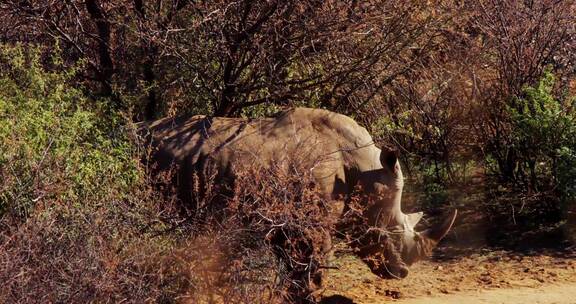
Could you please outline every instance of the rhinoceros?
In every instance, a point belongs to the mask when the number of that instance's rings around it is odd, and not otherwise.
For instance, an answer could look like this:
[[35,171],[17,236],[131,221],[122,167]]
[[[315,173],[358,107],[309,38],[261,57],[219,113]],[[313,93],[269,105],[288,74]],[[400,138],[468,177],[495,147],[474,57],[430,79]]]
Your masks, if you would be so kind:
[[217,167],[222,176],[233,175],[234,164],[258,162],[265,167],[290,153],[304,153],[313,165],[313,176],[323,195],[339,201],[359,187],[364,200],[373,200],[365,215],[369,224],[396,233],[391,234],[400,249],[401,263],[394,265],[385,265],[385,271],[372,269],[377,275],[404,278],[408,273],[407,266],[425,257],[447,233],[453,224],[456,216],[456,209],[440,224],[420,233],[413,229],[423,216],[422,212],[408,214],[402,213],[401,202],[404,179],[396,153],[391,150],[376,147],[370,134],[350,117],[321,109],[296,108],[280,112],[273,117],[257,119],[211,117],[199,115],[188,117],[168,118],[142,123],[138,126],[141,133],[145,133],[152,148],[151,159],[160,170],[165,170],[175,165],[179,168],[179,185],[183,199],[193,194],[193,177],[209,161]]

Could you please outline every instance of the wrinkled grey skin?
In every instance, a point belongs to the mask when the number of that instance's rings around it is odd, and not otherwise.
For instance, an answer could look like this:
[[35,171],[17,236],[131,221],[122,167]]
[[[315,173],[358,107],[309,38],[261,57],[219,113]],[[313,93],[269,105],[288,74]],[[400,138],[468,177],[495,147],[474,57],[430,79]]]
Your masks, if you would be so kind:
[[232,167],[238,164],[250,164],[256,162],[266,166],[295,155],[305,155],[323,194],[335,200],[341,199],[352,192],[357,185],[361,185],[362,195],[366,201],[370,200],[375,203],[366,213],[369,224],[391,231],[393,241],[400,245],[402,262],[372,270],[380,276],[402,278],[408,274],[407,266],[425,257],[448,231],[452,225],[456,216],[455,211],[440,225],[424,232],[414,232],[414,227],[422,217],[422,213],[406,214],[402,212],[401,201],[404,178],[395,153],[377,148],[368,132],[349,117],[324,110],[300,108],[278,113],[275,117],[252,120],[237,118],[209,118],[201,115],[185,118],[168,118],[139,124],[139,133],[145,136],[152,148],[151,159],[159,170],[167,170],[176,164],[180,169],[178,181],[181,195],[184,200],[191,195],[193,175],[209,162],[216,165],[222,176],[233,175]]

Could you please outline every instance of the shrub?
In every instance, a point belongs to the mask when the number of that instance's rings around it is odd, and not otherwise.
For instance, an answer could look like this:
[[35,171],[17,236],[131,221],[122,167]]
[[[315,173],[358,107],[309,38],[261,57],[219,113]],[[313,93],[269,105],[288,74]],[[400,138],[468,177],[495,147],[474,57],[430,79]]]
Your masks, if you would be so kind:
[[157,218],[158,208],[148,201],[138,199],[137,191],[146,196],[134,147],[128,139],[124,121],[120,115],[108,109],[106,100],[90,100],[82,90],[70,85],[77,69],[65,67],[57,52],[50,53],[43,49],[3,45],[0,49],[0,279],[0,302],[62,302],[119,301],[123,298],[142,299],[161,293],[156,275],[149,280],[143,267],[146,255],[157,256],[167,251],[170,238],[153,238],[150,232],[141,232]]
[[561,99],[554,96],[554,76],[548,72],[543,77],[536,86],[526,88],[522,97],[516,99],[512,106],[508,107],[512,123],[512,145],[520,152],[517,172],[518,178],[526,183],[534,190],[546,190],[558,186],[562,196],[570,196],[574,195],[571,182],[575,176],[572,168],[576,165],[574,157],[576,149],[576,118],[575,99],[568,97]]
[[[492,221],[499,223],[498,230],[507,231],[503,237],[517,236],[527,231],[545,233],[547,236],[540,239],[547,240],[565,237],[561,229],[570,210],[574,208],[574,198],[576,193],[573,185],[576,178],[576,156],[576,115],[573,98],[568,96],[558,96],[554,93],[555,85],[554,76],[547,71],[537,84],[524,89],[522,95],[512,100],[506,108],[509,119],[509,138],[508,153],[513,153],[514,162],[513,183],[494,185],[488,192],[490,204],[486,205]],[[516,227],[503,229],[503,224],[512,224]],[[511,233],[512,229],[518,230],[517,234]],[[492,159],[488,158],[488,164],[493,164]]]
[[[104,199],[110,195],[115,197],[120,196],[137,183],[139,176],[138,166],[134,159],[132,146],[124,135],[122,116],[108,110],[106,101],[88,99],[81,90],[70,85],[70,80],[75,76],[76,68],[65,68],[57,54],[45,56],[37,47],[25,52],[23,46],[0,46],[0,179],[4,182],[0,186],[0,216],[25,220],[39,203],[48,200],[71,200],[80,205]],[[53,66],[49,71],[42,63]]]

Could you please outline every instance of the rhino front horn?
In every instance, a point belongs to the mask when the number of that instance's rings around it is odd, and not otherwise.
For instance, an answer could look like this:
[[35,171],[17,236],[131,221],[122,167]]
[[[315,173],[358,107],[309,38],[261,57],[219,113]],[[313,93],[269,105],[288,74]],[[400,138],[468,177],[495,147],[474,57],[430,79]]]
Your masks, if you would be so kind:
[[424,236],[436,242],[437,243],[443,238],[444,238],[449,231],[453,225],[457,215],[457,211],[458,210],[454,209],[449,216],[445,219],[443,223],[434,227],[430,228],[426,230],[422,233],[423,235]]

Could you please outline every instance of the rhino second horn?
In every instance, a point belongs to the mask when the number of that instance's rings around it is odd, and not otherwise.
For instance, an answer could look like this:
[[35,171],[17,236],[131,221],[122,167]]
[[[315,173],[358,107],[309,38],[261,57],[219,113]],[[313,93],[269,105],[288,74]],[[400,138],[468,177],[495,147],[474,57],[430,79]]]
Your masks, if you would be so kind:
[[423,216],[423,212],[415,212],[417,213],[406,214],[406,220],[408,225],[413,229],[419,223]]
[[440,241],[449,231],[453,225],[457,215],[457,211],[455,208],[450,215],[445,219],[443,223],[439,225],[426,230],[422,233],[422,235],[436,242],[436,243]]

